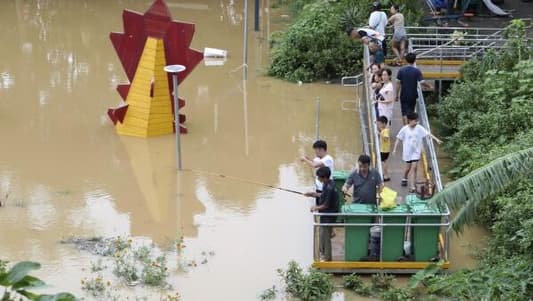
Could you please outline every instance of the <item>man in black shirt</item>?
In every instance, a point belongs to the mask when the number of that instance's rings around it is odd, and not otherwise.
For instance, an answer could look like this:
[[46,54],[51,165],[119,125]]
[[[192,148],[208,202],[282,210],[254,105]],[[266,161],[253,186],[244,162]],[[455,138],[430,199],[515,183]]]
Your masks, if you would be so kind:
[[[334,181],[330,179],[331,173],[330,169],[324,165],[317,170],[316,174],[318,179],[323,185],[322,193],[321,193],[318,205],[311,207],[311,211],[317,211],[320,213],[338,213],[338,195]],[[321,260],[328,261],[332,260],[331,246],[332,226],[319,226],[319,248]],[[337,217],[335,216],[320,216],[320,223],[334,223]],[[314,196],[313,191],[305,194],[307,196]]]

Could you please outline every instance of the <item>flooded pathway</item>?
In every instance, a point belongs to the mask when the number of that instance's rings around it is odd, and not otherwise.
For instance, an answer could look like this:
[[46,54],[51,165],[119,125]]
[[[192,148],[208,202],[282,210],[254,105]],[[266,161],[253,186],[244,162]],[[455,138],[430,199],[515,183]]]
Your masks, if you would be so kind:
[[202,62],[180,86],[180,95],[186,99],[185,112],[189,134],[182,136],[183,172],[176,173],[174,137],[168,136],[146,139],[119,137],[106,115],[107,108],[121,102],[115,86],[127,79],[108,37],[110,31],[123,32],[121,13],[124,8],[144,12],[152,1],[127,1],[12,0],[3,2],[0,14],[0,135],[0,196],[7,204],[0,211],[0,258],[12,261],[31,260],[42,262],[43,268],[36,274],[49,283],[52,291],[65,290],[82,296],[80,282],[95,257],[58,242],[69,236],[123,236],[144,237],[164,246],[183,235],[188,258],[199,258],[201,252],[212,251],[214,255],[209,262],[185,273],[172,272],[170,281],[185,300],[255,300],[260,292],[272,285],[277,278],[276,269],[285,266],[289,260],[295,260],[306,266],[312,262],[310,200],[297,195],[246,182],[241,179],[303,191],[313,188],[312,171],[297,160],[304,153],[312,154],[311,144],[315,139],[315,98],[321,98],[320,137],[328,142],[338,169],[351,169],[361,149],[357,112],[341,110],[341,101],[353,98],[353,90],[325,84],[299,85],[265,77],[262,71],[268,62],[268,33],[282,25],[270,23],[268,1],[263,1],[261,33],[250,32],[248,82],[242,79],[242,1],[167,1],[174,19],[197,23],[192,48],[214,47],[228,50],[230,57],[223,66],[207,66]]

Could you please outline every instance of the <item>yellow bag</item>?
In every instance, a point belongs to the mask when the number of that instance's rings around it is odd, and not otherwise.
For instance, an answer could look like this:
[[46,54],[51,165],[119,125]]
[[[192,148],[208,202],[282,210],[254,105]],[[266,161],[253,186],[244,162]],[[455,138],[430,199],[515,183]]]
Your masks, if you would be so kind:
[[380,194],[381,200],[379,207],[384,210],[391,209],[395,208],[397,204],[396,203],[397,192],[385,186]]

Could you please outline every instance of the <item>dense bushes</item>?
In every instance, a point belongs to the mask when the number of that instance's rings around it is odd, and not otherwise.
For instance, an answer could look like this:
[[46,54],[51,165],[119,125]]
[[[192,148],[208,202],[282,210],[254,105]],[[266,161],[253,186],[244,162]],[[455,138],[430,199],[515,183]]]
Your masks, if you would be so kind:
[[498,264],[490,265],[481,265],[479,268],[471,270],[462,270],[446,275],[439,275],[429,280],[427,284],[427,293],[450,297],[453,300],[527,300],[528,296],[533,296],[533,267],[530,261],[526,260],[522,257],[516,256],[508,258],[491,255],[494,258],[499,258]]
[[361,55],[361,49],[354,50],[352,43],[341,29],[340,22],[338,17],[340,10],[340,5],[333,3],[319,1],[306,6],[294,24],[276,40],[273,41],[274,45],[271,55],[271,64],[268,71],[268,75],[279,77],[287,80],[309,82],[319,78],[329,79],[341,75],[354,74],[356,70],[360,69],[361,64],[359,59]]
[[[445,145],[448,153],[453,157],[453,176],[462,176],[500,156],[533,146],[533,63],[530,59],[533,53],[524,37],[525,28],[523,22],[515,20],[506,31],[510,39],[508,43],[509,48],[498,52],[490,52],[480,58],[468,62],[463,69],[463,80],[453,85],[449,94],[438,105],[437,110],[440,126],[447,136]],[[435,282],[429,285],[428,291],[461,300],[527,300],[527,296],[533,296],[533,212],[533,203],[531,199],[533,192],[533,172],[520,182],[510,186],[500,194],[492,197],[481,204],[477,211],[478,220],[492,232],[486,248],[479,253],[479,267],[472,270],[465,270],[445,276],[436,277]]]
[[[455,166],[454,175],[461,176],[465,174],[495,158],[489,153],[500,153],[498,147],[516,143],[522,144],[521,140],[533,126],[533,63],[529,58],[533,52],[522,38],[516,38],[509,41],[510,47],[499,52],[489,52],[482,57],[468,62],[463,69],[463,81],[455,84],[448,95],[438,106],[438,118],[443,134],[447,135],[446,149],[454,159]],[[523,22],[514,22],[507,32],[522,32],[524,26]]]
[[[289,2],[289,7],[293,11],[298,12],[295,22],[284,32],[273,33],[271,37],[271,44],[273,48],[271,54],[271,63],[268,70],[269,75],[292,81],[310,82],[319,79],[330,79],[360,73],[362,53],[361,45],[350,40],[344,31],[349,27],[363,26],[367,24],[371,0],[343,0],[339,1],[317,0],[298,0]],[[404,9],[408,24],[413,24],[413,20],[417,20],[421,15],[420,11],[416,6],[416,1],[403,0],[398,1]],[[391,1],[381,1],[385,10],[390,5]]]

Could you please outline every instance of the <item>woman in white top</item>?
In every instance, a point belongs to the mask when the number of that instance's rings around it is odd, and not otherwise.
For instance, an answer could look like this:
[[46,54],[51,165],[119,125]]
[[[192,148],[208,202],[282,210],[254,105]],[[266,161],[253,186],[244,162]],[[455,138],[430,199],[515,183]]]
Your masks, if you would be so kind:
[[394,29],[392,40],[392,49],[396,57],[393,65],[399,65],[405,54],[407,38],[404,22],[404,15],[400,11],[399,5],[395,5],[391,6],[390,11],[392,15],[388,20],[388,23],[393,25]]
[[376,100],[378,107],[379,116],[385,116],[389,120],[389,124],[392,119],[394,104],[395,97],[393,88],[393,84],[391,80],[392,72],[390,69],[386,68],[381,70],[381,78],[383,83]]

